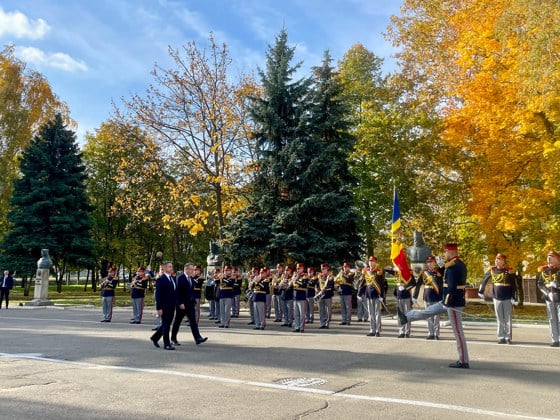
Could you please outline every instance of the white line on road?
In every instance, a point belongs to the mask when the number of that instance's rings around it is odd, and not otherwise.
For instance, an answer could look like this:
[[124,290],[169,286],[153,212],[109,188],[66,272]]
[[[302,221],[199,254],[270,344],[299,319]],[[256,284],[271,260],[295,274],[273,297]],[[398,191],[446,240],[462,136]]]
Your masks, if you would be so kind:
[[151,369],[99,364],[48,358],[43,357],[39,354],[29,353],[18,354],[0,353],[0,357],[16,359],[27,359],[46,362],[72,365],[96,369],[105,369],[169,375],[199,379],[225,383],[230,383],[256,387],[277,389],[289,391],[295,391],[304,393],[325,395],[337,398],[361,400],[424,407],[468,413],[488,416],[521,419],[548,420],[555,420],[551,418],[513,414],[462,406],[421,401],[354,394],[340,393],[329,390],[308,388],[286,385],[266,383],[242,380],[238,379],[185,372],[172,371],[163,369]]

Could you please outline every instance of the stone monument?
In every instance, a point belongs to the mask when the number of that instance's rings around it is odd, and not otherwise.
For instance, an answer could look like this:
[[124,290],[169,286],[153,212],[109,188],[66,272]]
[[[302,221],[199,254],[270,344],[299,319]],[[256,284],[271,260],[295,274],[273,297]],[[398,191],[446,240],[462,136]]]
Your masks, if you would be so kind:
[[420,274],[426,267],[425,259],[431,255],[431,248],[426,245],[423,239],[422,232],[414,231],[413,234],[413,245],[407,248],[407,255],[411,263],[411,268],[416,279]]
[[37,264],[37,270],[35,280],[34,295],[34,299],[26,303],[26,306],[49,306],[54,304],[48,298],[48,290],[50,269],[52,265],[52,263],[47,249],[42,249],[42,255]]
[[223,256],[220,249],[219,244],[215,241],[210,241],[209,246],[210,244],[210,251],[207,257],[207,273],[210,274],[217,268],[221,269],[223,262]]

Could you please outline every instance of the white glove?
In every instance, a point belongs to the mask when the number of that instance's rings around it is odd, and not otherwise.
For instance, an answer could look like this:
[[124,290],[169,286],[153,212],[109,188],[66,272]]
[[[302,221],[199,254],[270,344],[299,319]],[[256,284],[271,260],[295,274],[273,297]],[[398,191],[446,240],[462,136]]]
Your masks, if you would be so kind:
[[559,287],[557,286],[557,282],[555,281],[553,281],[549,283],[548,287],[555,288]]
[[417,299],[413,297],[412,300],[413,303],[416,303],[417,301]]
[[478,293],[478,297],[481,299],[485,299],[485,298],[484,294],[480,293]]
[[399,292],[400,291],[404,291],[405,289],[405,287],[401,285],[401,286],[398,287]]
[[511,298],[511,304],[514,305],[515,303],[515,299],[513,298]]
[[382,297],[380,297],[379,300],[383,303],[384,302],[384,298]]

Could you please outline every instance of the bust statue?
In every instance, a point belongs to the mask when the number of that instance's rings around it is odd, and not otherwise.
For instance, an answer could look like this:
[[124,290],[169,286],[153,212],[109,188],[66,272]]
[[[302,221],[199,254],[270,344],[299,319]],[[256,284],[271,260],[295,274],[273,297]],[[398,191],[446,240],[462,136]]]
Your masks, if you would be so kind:
[[426,245],[423,239],[422,232],[418,231],[414,231],[413,236],[413,245],[407,248],[407,255],[411,262],[411,267],[415,275],[418,276],[425,267],[425,259],[431,255],[431,248]]
[[216,241],[210,241],[209,245],[210,249],[209,253],[207,257],[207,266],[209,271],[210,271],[216,268],[221,268],[222,263],[223,261],[223,257],[220,251],[220,247]]

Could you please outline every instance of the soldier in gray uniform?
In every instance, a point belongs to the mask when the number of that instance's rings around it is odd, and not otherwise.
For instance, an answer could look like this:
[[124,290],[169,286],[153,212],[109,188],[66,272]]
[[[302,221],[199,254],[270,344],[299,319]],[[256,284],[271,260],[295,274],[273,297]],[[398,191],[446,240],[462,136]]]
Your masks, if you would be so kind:
[[497,335],[499,344],[512,344],[512,311],[516,291],[515,282],[515,275],[510,267],[505,266],[506,258],[505,254],[497,253],[495,260],[495,265],[491,267],[485,274],[479,287],[478,296],[484,300],[484,291],[488,282],[491,281],[493,286],[493,300],[495,312],[497,320]]
[[560,255],[555,251],[549,251],[547,257],[547,264],[543,266],[539,267],[537,277],[537,286],[543,295],[543,299],[545,300],[548,314],[550,331],[552,342],[551,347],[560,347],[560,287]]

